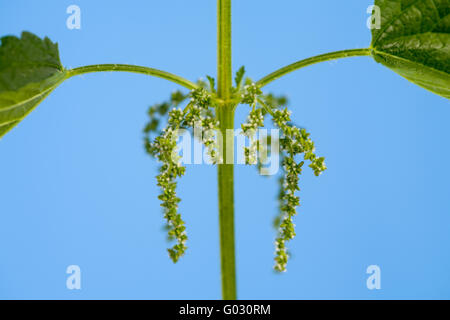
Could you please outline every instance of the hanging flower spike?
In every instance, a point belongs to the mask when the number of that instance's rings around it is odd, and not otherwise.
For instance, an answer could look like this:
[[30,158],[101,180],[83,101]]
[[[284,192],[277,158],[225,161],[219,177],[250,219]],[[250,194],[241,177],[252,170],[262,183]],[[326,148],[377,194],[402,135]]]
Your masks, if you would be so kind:
[[[187,249],[186,244],[187,239],[185,223],[178,212],[178,205],[181,199],[177,197],[176,190],[177,184],[176,179],[184,175],[186,168],[180,162],[181,157],[177,154],[177,129],[189,127],[193,129],[195,125],[201,125],[204,130],[202,141],[207,148],[210,157],[214,163],[220,163],[218,147],[214,137],[210,132],[218,129],[218,123],[211,108],[213,106],[211,94],[201,86],[186,95],[178,91],[172,93],[170,101],[155,105],[149,108],[148,114],[151,119],[144,129],[145,137],[145,144],[147,152],[162,163],[157,177],[157,184],[162,191],[158,197],[162,204],[169,240],[176,240],[176,244],[167,250],[173,262],[177,262]],[[161,117],[168,113],[168,124],[155,139],[153,143],[150,142],[150,133],[157,132]],[[189,96],[190,101],[184,110],[175,107],[182,103]]]
[[316,176],[320,175],[326,168],[323,157],[318,158],[315,154],[314,144],[305,129],[300,129],[289,123],[291,112],[287,109],[271,111],[274,124],[282,130],[284,136],[280,141],[280,146],[283,153],[283,168],[284,176],[280,179],[282,186],[279,197],[281,213],[281,217],[277,222],[279,229],[279,233],[275,241],[276,255],[274,259],[275,263],[274,270],[281,272],[285,272],[289,255],[287,251],[286,242],[295,237],[295,226],[293,222],[293,217],[297,214],[296,209],[300,204],[300,198],[294,194],[300,190],[299,185],[299,176],[302,172],[304,161],[297,163],[295,160],[295,155],[304,153],[304,160],[308,160],[311,162],[309,166],[312,168]]
[[161,190],[158,199],[162,201],[161,205],[164,209],[164,217],[167,223],[169,239],[174,239],[178,242],[172,248],[168,249],[169,256],[175,264],[184,253],[187,248],[185,244],[187,240],[185,224],[178,212],[178,203],[182,200],[176,196],[176,187],[177,185],[176,178],[183,176],[185,172],[185,168],[180,162],[180,157],[176,154],[177,142],[176,130],[179,129],[183,121],[183,111],[180,109],[174,109],[169,112],[168,126],[163,131],[155,140],[151,147],[157,159],[162,162],[157,179],[157,183]]

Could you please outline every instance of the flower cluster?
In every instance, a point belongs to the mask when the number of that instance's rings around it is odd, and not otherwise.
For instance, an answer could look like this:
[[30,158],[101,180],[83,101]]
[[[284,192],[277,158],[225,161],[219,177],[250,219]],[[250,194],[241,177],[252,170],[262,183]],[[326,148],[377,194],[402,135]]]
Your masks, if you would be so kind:
[[152,150],[152,134],[160,135],[161,131],[159,129],[162,118],[167,115],[169,110],[173,108],[177,107],[187,99],[188,95],[178,90],[172,93],[168,101],[150,106],[147,113],[150,119],[146,125],[143,131],[145,136],[144,137],[145,148],[148,153],[153,157],[155,157],[155,150]]
[[256,105],[258,96],[259,96],[263,93],[262,92],[258,85],[252,82],[248,81],[248,82],[244,87],[243,93],[241,95],[241,99],[242,97],[241,103],[246,104],[253,106]]
[[181,200],[176,196],[176,187],[177,185],[176,178],[183,176],[185,172],[185,168],[180,162],[180,158],[176,152],[177,146],[177,135],[176,130],[180,129],[183,119],[183,111],[180,109],[174,109],[169,112],[168,126],[163,131],[155,140],[151,145],[152,150],[158,160],[162,162],[157,179],[157,183],[161,190],[161,194],[157,198],[162,201],[161,205],[164,209],[164,217],[167,223],[169,239],[174,239],[178,242],[172,248],[168,250],[170,258],[175,262],[182,256],[187,248],[185,244],[187,237],[184,222],[178,212],[178,204]]
[[202,135],[201,139],[206,148],[211,161],[214,164],[218,164],[222,163],[222,158],[219,151],[218,143],[216,137],[216,133],[219,128],[219,123],[215,117],[211,109],[212,103],[212,98],[209,92],[203,88],[199,88],[191,91],[191,101],[186,118],[185,125],[192,127],[196,126],[202,128]]
[[[275,266],[276,271],[285,271],[289,255],[285,243],[295,237],[295,227],[293,219],[297,212],[297,208],[300,204],[300,199],[296,194],[299,189],[299,178],[306,160],[316,176],[320,175],[326,168],[323,157],[316,157],[314,144],[306,130],[298,128],[290,120],[291,113],[286,108],[281,108],[287,104],[287,99],[282,96],[278,97],[271,94],[263,94],[258,85],[247,78],[242,86],[245,69],[241,67],[235,76],[236,86],[232,89],[234,101],[247,104],[252,108],[246,121],[241,126],[243,135],[249,138],[251,146],[244,148],[245,160],[246,164],[257,164],[260,171],[261,165],[257,160],[257,152],[279,152],[282,163],[282,175],[279,179],[280,187],[279,198],[280,213],[275,220],[274,224],[279,231],[275,243],[276,247]],[[173,93],[169,101],[150,107],[148,113],[151,119],[144,130],[146,134],[146,147],[148,152],[162,162],[157,179],[158,185],[161,189],[161,193],[158,198],[162,201],[161,205],[164,209],[164,216],[166,220],[169,239],[176,240],[176,244],[168,250],[171,259],[175,262],[185,253],[187,237],[185,225],[178,211],[178,205],[181,200],[177,197],[176,190],[177,183],[176,179],[184,175],[185,167],[181,164],[177,149],[178,129],[192,129],[199,128],[203,135],[197,136],[206,147],[212,164],[221,164],[222,160],[217,140],[215,136],[220,127],[214,112],[216,100],[215,92],[215,79],[208,77],[209,85],[205,82],[198,82],[199,87],[186,95],[178,91]],[[283,133],[279,139],[280,150],[270,150],[258,142],[255,137],[257,129],[264,126],[264,120],[270,114],[274,123]],[[161,118],[168,113],[168,123],[151,144],[150,139],[150,133],[157,132]],[[188,98],[191,98],[183,110],[177,107]],[[297,157],[302,154],[302,161],[298,161]]]
[[[214,133],[218,128],[218,123],[211,108],[213,104],[211,94],[202,86],[186,95],[178,91],[173,93],[169,101],[159,104],[150,107],[148,112],[150,119],[144,130],[145,136],[145,144],[147,152],[162,163],[157,176],[157,183],[161,190],[159,199],[163,208],[169,240],[176,240],[176,244],[168,250],[170,258],[175,262],[185,253],[187,237],[185,224],[178,212],[178,205],[181,199],[177,197],[176,190],[177,184],[176,179],[184,175],[186,169],[180,162],[181,157],[177,153],[178,129],[201,127],[203,134],[200,138],[204,144],[213,163],[221,163],[221,160]],[[163,130],[159,131],[159,135],[151,142],[150,134],[158,131],[159,124],[162,117],[168,113],[167,125]],[[184,109],[176,107],[190,97],[190,101]]]
[[249,78],[246,78],[244,87],[240,91],[240,85],[245,73],[245,68],[241,67],[236,74],[235,80],[236,84],[235,91],[239,91],[239,95],[240,103],[247,104],[252,107],[252,108],[245,123],[241,125],[243,135],[249,138],[250,142],[250,147],[244,147],[245,164],[257,164],[259,172],[260,171],[263,159],[258,159],[258,155],[257,152],[260,151],[260,156],[264,154],[264,150],[262,150],[265,146],[259,143],[255,138],[255,134],[257,129],[264,126],[264,119],[267,114],[272,112],[272,110],[287,104],[287,98],[283,96],[276,96],[272,94],[265,94],[261,91],[260,87]]
[[[275,270],[285,272],[288,259],[288,252],[285,244],[295,236],[295,226],[292,219],[296,214],[296,210],[300,203],[300,198],[295,194],[299,190],[299,178],[305,161],[310,161],[309,167],[313,170],[315,175],[320,175],[326,168],[323,157],[316,156],[313,142],[305,129],[300,129],[293,124],[290,119],[291,113],[285,108],[287,101],[286,97],[269,94],[263,94],[259,87],[248,78],[245,81],[245,85],[240,91],[240,85],[246,69],[241,68],[236,75],[236,85],[235,92],[239,92],[241,103],[250,105],[252,108],[245,123],[241,125],[243,134],[251,140],[250,147],[244,149],[246,164],[257,164],[258,170],[261,171],[261,164],[257,160],[257,151],[269,151],[269,150],[262,150],[263,146],[254,141],[254,135],[257,128],[264,126],[264,117],[270,115],[274,123],[282,132],[279,142],[280,150],[270,150],[272,152],[279,152],[280,159],[282,164],[282,174],[279,179],[280,191],[278,196],[280,212],[275,219],[274,224],[279,232],[275,242],[276,247]],[[303,161],[297,162],[296,157],[303,153]]]
[[254,107],[250,112],[246,122],[241,125],[242,133],[245,136],[249,138],[250,142],[250,147],[244,147],[245,163],[248,164],[252,164],[252,165],[257,163],[257,152],[258,142],[255,138],[256,132],[257,129],[264,126],[264,120],[263,109]]
[[281,208],[282,217],[279,221],[279,234],[276,239],[275,243],[276,249],[275,266],[275,270],[282,272],[286,270],[286,266],[288,259],[288,254],[286,246],[286,242],[292,239],[295,235],[295,226],[293,222],[293,217],[297,214],[296,209],[300,204],[300,198],[294,194],[299,190],[299,176],[302,172],[304,161],[296,162],[295,156],[299,154],[304,154],[304,160],[310,160],[310,166],[313,170],[315,175],[320,175],[326,168],[323,157],[318,158],[315,153],[314,144],[305,129],[300,129],[291,124],[290,113],[287,109],[273,111],[273,121],[277,127],[281,129],[284,135],[280,140],[280,146],[281,150],[284,154],[283,159],[283,169],[284,175],[281,180],[283,184],[280,194]]
[[[258,142],[255,138],[257,129],[264,126],[264,117],[265,113],[263,109],[257,106],[258,101],[258,97],[262,95],[262,91],[257,85],[247,78],[246,83],[240,95],[241,103],[250,105],[252,108],[245,123],[241,124],[242,134],[250,139],[250,146],[244,148],[245,163],[252,165],[257,164],[257,156]],[[236,76],[236,85],[239,86],[245,71],[245,69],[241,68]]]

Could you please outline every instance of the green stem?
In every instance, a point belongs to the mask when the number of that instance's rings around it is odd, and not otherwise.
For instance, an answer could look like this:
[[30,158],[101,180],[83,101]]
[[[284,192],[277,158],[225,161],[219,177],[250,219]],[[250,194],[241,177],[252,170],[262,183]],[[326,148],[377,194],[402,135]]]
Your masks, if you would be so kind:
[[257,83],[260,87],[262,87],[279,78],[291,72],[305,67],[314,64],[321,62],[333,60],[342,58],[358,56],[367,56],[371,55],[371,48],[365,48],[363,49],[354,49],[338,51],[324,54],[308,58],[294,63],[279,69],[260,79]]
[[218,193],[219,215],[220,236],[221,262],[222,296],[224,300],[234,300],[237,298],[236,291],[236,277],[235,256],[234,221],[234,165],[232,160],[229,164],[226,157],[228,153],[233,154],[234,145],[233,141],[234,135],[227,136],[226,130],[234,127],[234,112],[230,112],[227,106],[218,107],[218,118],[220,122],[220,129],[223,139],[223,156],[224,164],[218,165]]
[[196,89],[198,86],[190,81],[182,77],[163,71],[156,69],[141,66],[121,64],[101,64],[97,65],[92,65],[80,67],[73,69],[68,70],[68,78],[78,75],[95,72],[109,72],[113,71],[122,72],[129,72],[149,75],[157,77],[168,80],[185,87],[189,89],[189,90]]
[[234,232],[234,159],[227,159],[227,153],[233,154],[234,148],[234,135],[229,139],[227,135],[227,129],[234,129],[234,115],[235,105],[230,101],[232,85],[231,44],[231,0],[218,0],[217,4],[218,14],[218,35],[218,98],[224,102],[217,107],[217,115],[220,125],[220,129],[223,138],[222,155],[224,163],[218,165],[218,192],[220,241],[221,259],[222,297],[226,300],[233,300],[237,298],[236,291],[235,243]]
[[218,11],[217,15],[218,21],[218,31],[217,35],[218,47],[218,94],[219,98],[226,100],[230,99],[232,84],[231,41],[231,0],[217,0]]

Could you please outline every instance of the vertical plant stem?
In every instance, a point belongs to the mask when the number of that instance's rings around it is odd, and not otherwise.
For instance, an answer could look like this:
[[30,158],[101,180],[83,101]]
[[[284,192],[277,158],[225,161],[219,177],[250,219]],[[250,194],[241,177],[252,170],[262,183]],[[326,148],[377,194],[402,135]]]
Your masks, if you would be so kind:
[[218,6],[218,35],[217,33],[218,44],[218,96],[224,100],[228,100],[231,94],[232,80],[231,48],[231,0],[218,0],[217,4]]
[[[232,300],[236,299],[236,281],[235,258],[234,219],[234,163],[225,163],[218,165],[218,194],[220,234],[221,262],[222,296],[224,300]],[[218,111],[220,122],[220,127],[223,137],[223,158],[225,162],[228,149],[234,148],[233,142],[234,134],[231,139],[226,139],[226,130],[234,127],[234,112],[229,110],[229,106],[223,106]]]
[[234,150],[234,139],[227,139],[226,130],[234,128],[234,113],[235,105],[229,102],[231,94],[232,82],[231,49],[231,0],[218,0],[218,36],[218,98],[225,102],[218,107],[217,114],[223,139],[223,147],[222,152],[224,163],[218,166],[218,193],[219,215],[220,240],[221,260],[222,296],[223,300],[232,300],[236,299],[236,279],[234,225],[234,158],[230,164],[227,160],[227,150]]

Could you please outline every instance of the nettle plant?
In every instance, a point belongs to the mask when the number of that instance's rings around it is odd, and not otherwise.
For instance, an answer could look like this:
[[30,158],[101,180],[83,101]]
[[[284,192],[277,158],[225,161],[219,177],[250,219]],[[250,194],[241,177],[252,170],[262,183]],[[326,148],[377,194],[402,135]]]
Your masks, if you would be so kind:
[[[227,130],[234,129],[234,113],[238,105],[246,105],[249,111],[248,120],[241,125],[242,132],[251,142],[244,150],[245,162],[261,168],[261,158],[256,155],[264,150],[255,136],[256,130],[264,126],[269,118],[280,133],[278,141],[280,150],[268,150],[279,153],[282,164],[279,199],[280,212],[274,222],[278,232],[275,243],[275,270],[285,271],[289,255],[286,245],[295,235],[293,218],[299,205],[299,177],[306,162],[316,175],[320,175],[326,168],[324,158],[316,156],[314,144],[307,131],[291,123],[291,112],[286,107],[287,100],[261,91],[267,84],[291,72],[316,63],[342,58],[358,56],[369,56],[414,83],[445,98],[450,99],[450,0],[376,0],[372,19],[378,19],[372,31],[372,41],[368,48],[346,50],[323,54],[296,62],[273,72],[255,82],[245,76],[243,67],[236,72],[234,84],[231,63],[231,0],[218,0],[218,52],[217,79],[207,76],[208,81],[192,82],[181,77],[161,70],[141,66],[118,64],[100,64],[67,69],[61,64],[57,45],[47,38],[43,39],[24,31],[20,37],[8,36],[1,38],[0,55],[0,138],[12,129],[60,84],[71,77],[87,73],[107,71],[119,71],[139,73],[159,77],[173,82],[186,88],[189,92],[175,91],[168,101],[150,107],[148,114],[150,119],[144,130],[146,151],[161,162],[157,183],[161,190],[159,197],[167,224],[168,236],[176,243],[168,251],[171,259],[175,262],[186,252],[187,233],[186,228],[178,209],[179,199],[176,194],[177,181],[186,171],[177,154],[177,130],[201,126],[203,130],[198,139],[205,146],[211,162],[218,167],[218,190],[222,283],[223,299],[236,299],[234,224],[234,160],[228,161],[228,153],[234,153],[234,139],[226,135]],[[163,128],[159,125],[165,120],[167,124]]]

